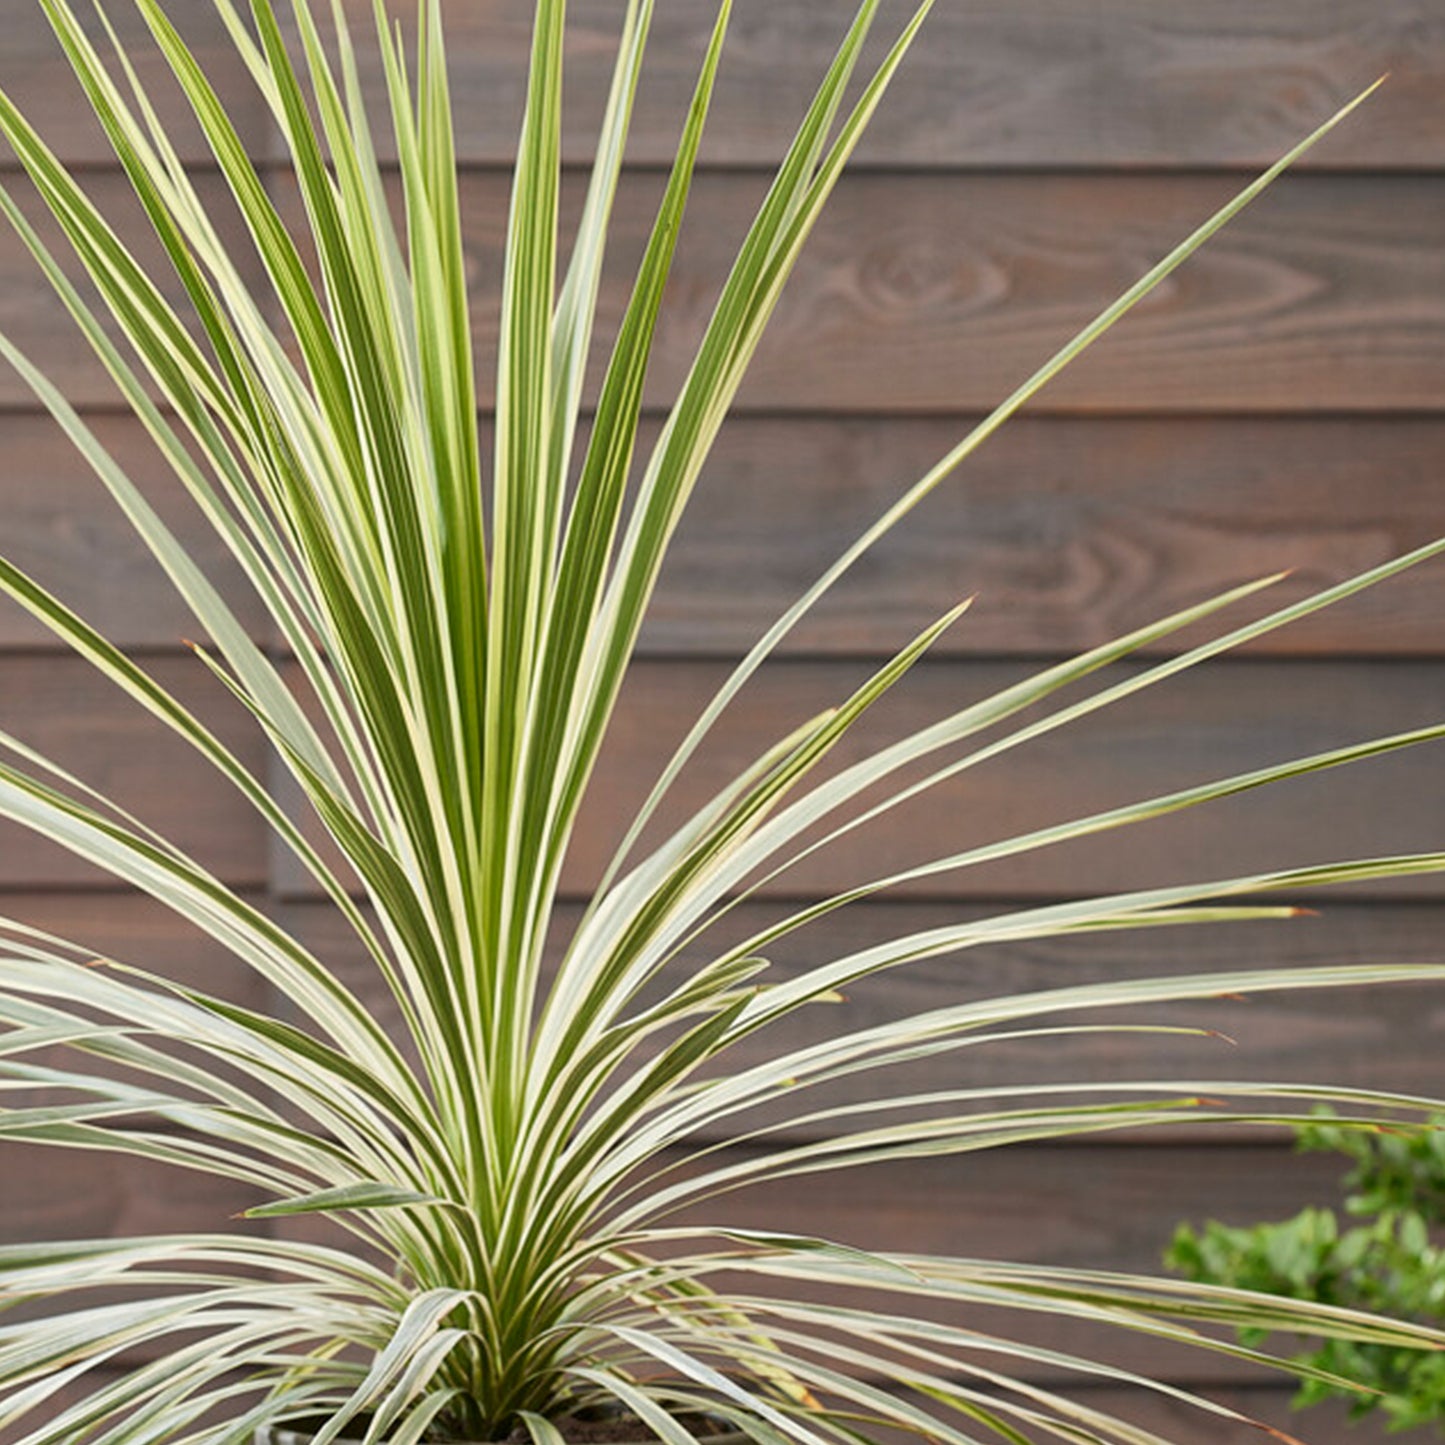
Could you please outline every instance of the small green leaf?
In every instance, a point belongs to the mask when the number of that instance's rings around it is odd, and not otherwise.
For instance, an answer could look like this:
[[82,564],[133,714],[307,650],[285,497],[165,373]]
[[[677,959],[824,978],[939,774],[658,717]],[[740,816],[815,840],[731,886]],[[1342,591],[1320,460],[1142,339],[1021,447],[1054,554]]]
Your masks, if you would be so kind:
[[415,1205],[434,1205],[446,1202],[435,1196],[403,1187],[378,1183],[362,1183],[326,1189],[269,1203],[246,1210],[242,1218],[268,1218],[301,1214],[379,1209]]

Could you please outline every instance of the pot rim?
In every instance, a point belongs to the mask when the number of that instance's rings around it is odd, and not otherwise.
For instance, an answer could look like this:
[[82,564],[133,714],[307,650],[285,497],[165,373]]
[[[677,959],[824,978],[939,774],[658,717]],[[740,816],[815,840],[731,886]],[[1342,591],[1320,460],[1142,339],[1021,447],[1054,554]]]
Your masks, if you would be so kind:
[[[283,1426],[260,1426],[254,1433],[254,1445],[311,1445],[314,1437]],[[742,1431],[727,1429],[699,1438],[699,1445],[749,1445],[750,1438]],[[661,1445],[657,1437],[641,1431],[635,1439],[607,1442],[607,1445]],[[359,1440],[343,1437],[336,1440],[335,1445],[362,1445]],[[496,1445],[496,1442],[468,1442],[456,1441],[450,1445]]]

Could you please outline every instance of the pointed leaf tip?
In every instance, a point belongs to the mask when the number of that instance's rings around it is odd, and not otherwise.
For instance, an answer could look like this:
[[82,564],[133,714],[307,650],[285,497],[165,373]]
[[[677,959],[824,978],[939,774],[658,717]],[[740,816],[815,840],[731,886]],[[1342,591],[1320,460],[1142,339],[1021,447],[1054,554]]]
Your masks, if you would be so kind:
[[1252,1419],[1247,1419],[1246,1423],[1266,1433],[1287,1445],[1306,1445],[1299,1438],[1277,1427]]
[[1203,1030],[1205,1036],[1225,1043],[1233,1047],[1238,1047],[1238,1041],[1233,1037],[1221,1031],[1212,1029]]

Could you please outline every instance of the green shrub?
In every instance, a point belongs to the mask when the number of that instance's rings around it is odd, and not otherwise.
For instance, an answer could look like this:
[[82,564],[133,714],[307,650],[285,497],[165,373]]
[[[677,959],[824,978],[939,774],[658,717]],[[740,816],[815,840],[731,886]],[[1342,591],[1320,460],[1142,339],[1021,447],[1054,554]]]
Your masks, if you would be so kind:
[[[1445,1249],[1437,1233],[1445,1221],[1445,1116],[1436,1116],[1432,1132],[1396,1133],[1341,1127],[1323,1110],[1320,1121],[1296,1129],[1301,1150],[1339,1152],[1354,1161],[1345,1179],[1344,1219],[1330,1208],[1308,1207],[1289,1220],[1235,1228],[1211,1221],[1200,1230],[1181,1225],[1166,1256],[1168,1265],[1197,1282],[1232,1286],[1435,1325],[1445,1322]],[[1445,1435],[1445,1353],[1335,1339],[1313,1343],[1294,1357],[1297,1362],[1355,1384],[1336,1384],[1318,1377],[1306,1378],[1294,1400],[1297,1409],[1342,1395],[1350,1399],[1352,1419],[1380,1409],[1392,1430],[1434,1424]],[[1265,1330],[1240,1330],[1241,1341],[1253,1346],[1265,1339]]]

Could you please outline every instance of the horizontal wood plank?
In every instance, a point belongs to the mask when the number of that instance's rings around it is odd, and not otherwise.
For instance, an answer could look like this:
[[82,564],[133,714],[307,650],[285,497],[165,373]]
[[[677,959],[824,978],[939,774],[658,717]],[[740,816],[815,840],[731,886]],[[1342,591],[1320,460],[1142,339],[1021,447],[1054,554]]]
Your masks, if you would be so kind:
[[[259,886],[265,879],[266,838],[260,818],[231,786],[182,740],[167,731],[85,663],[70,657],[12,654],[0,658],[0,727],[130,810],[226,882],[239,887]],[[200,717],[246,766],[258,774],[264,765],[261,735],[226,691],[195,658],[188,656],[154,658],[146,665],[154,678]],[[115,887],[114,882],[94,868],[12,823],[0,827],[0,889]]]
[[[1162,1274],[1161,1256],[1178,1224],[1214,1218],[1236,1225],[1289,1217],[1305,1205],[1338,1204],[1341,1161],[1331,1156],[1290,1154],[1271,1147],[1146,1147],[1091,1145],[1016,1147],[767,1183],[716,1199],[682,1216],[690,1222],[800,1233],[869,1248],[1149,1274]],[[1159,1380],[1268,1382],[1272,1375],[1206,1353],[1092,1326],[1009,1310],[957,1311],[924,1300],[901,1305],[912,1312],[963,1321],[994,1333],[1109,1361]],[[1071,1370],[1024,1366],[1019,1373],[1041,1379],[1077,1379]],[[852,1298],[886,1308],[902,1303],[877,1294]]]
[[[1417,985],[1268,994],[1048,1018],[1045,1023],[1157,1023],[1216,1032],[1193,1039],[1173,1034],[1080,1033],[1029,1041],[1004,1039],[897,1070],[854,1075],[786,1099],[790,1115],[899,1094],[961,1088],[1004,1088],[1031,1083],[1076,1083],[1085,1088],[1128,1080],[1225,1079],[1328,1083],[1417,1094],[1439,1094],[1438,1038],[1445,1021],[1445,985]],[[1352,965],[1433,960],[1445,917],[1438,905],[1367,906],[1327,902],[1320,917],[1273,923],[1093,935],[992,946],[914,963],[848,987],[845,1004],[802,1009],[774,1028],[744,1040],[726,1056],[729,1072],[837,1037],[844,1029],[867,1028],[959,1002],[1111,980],[1214,973],[1228,969]],[[881,942],[997,912],[1005,906],[869,903],[826,916],[806,929],[768,945],[768,981],[781,981]],[[404,1033],[394,1000],[343,919],[325,903],[292,903],[280,911],[281,920],[319,956],[327,959],[396,1039]],[[662,977],[673,984],[779,917],[777,906],[746,903],[690,944]],[[549,950],[549,973],[575,930],[582,910],[566,904],[559,911]],[[790,1136],[829,1134],[839,1125],[820,1120]],[[734,1122],[737,1134],[772,1115],[760,1110]],[[1251,1126],[1239,1126],[1239,1136],[1256,1136]]]
[[253,974],[221,944],[196,930],[168,908],[136,892],[6,892],[0,895],[0,913],[25,925],[68,938],[104,957],[239,1001],[259,1000],[264,989]]
[[[768,888],[803,896],[827,892],[938,856],[1296,757],[1436,722],[1445,714],[1445,681],[1434,666],[1383,662],[1262,664],[1237,660],[1186,674],[962,776],[806,860]],[[1114,833],[907,885],[913,891],[951,897],[1062,895],[1132,888],[1359,856],[1439,847],[1438,757],[1418,749]],[[619,719],[599,765],[566,885],[581,892],[599,875],[609,847],[725,672],[703,663],[645,663],[635,668]],[[865,675],[862,668],[824,663],[769,667],[736,702],[676,789],[672,819],[699,805],[791,728],[844,700]],[[933,722],[1019,679],[1023,671],[1012,663],[923,663],[843,741],[830,761],[844,767],[895,736]],[[1380,884],[1380,897],[1409,885]]]
[[0,1445],[18,1445],[42,1421],[51,1425],[66,1409],[79,1404],[95,1390],[108,1386],[117,1378],[118,1370],[98,1370],[77,1381],[71,1381],[59,1387],[43,1405],[36,1406],[32,1413],[8,1425],[0,1425]]
[[[782,645],[785,653],[887,653],[967,595],[975,599],[966,617],[937,642],[937,654],[1060,652],[1093,646],[1236,584],[1290,567],[1292,573],[1267,599],[1281,605],[1445,533],[1445,507],[1438,481],[1445,426],[1432,418],[1074,418],[1025,416],[1007,425],[865,558]],[[741,653],[911,484],[951,450],[969,422],[901,417],[811,418],[740,417],[724,428],[676,538],[641,642],[645,649],[669,654]],[[1445,572],[1437,563],[1255,643],[1255,651],[1300,654],[1439,654],[1445,639],[1440,621]]]
[[[0,914],[21,924],[69,940],[101,956],[250,1008],[263,1007],[267,988],[255,974],[224,947],[185,923],[175,914],[139,894],[60,892],[0,895]],[[125,1075],[125,1069],[104,1059],[56,1046],[27,1054],[25,1062],[110,1077]],[[26,1092],[26,1106],[75,1101],[75,1094],[61,1089],[36,1089]]]
[[[66,1381],[41,1405],[36,1406],[31,1414],[9,1426],[0,1426],[0,1445],[17,1445],[41,1423],[52,1424],[69,1407],[81,1404],[96,1392],[117,1381],[125,1372],[114,1361],[107,1366],[90,1371],[78,1381]],[[232,1424],[248,1405],[245,1397],[232,1397],[222,1408],[212,1408],[194,1424],[219,1428]]]
[[[808,1234],[862,1247],[1159,1274],[1161,1257],[1178,1223],[1216,1217],[1235,1223],[1287,1217],[1306,1205],[1336,1201],[1340,1161],[1269,1147],[1090,1146],[1023,1146],[768,1183],[719,1197],[671,1220],[708,1228],[742,1228]],[[965,1322],[996,1334],[1115,1363],[1154,1378],[1210,1387],[1277,1384],[1279,1376],[1214,1355],[1130,1334],[1010,1311],[983,1310],[968,1314],[929,1302],[861,1292],[847,1297],[852,1303]],[[275,1220],[278,1237],[337,1243],[336,1227],[317,1215]],[[1080,1377],[1072,1370],[1025,1365],[1020,1375],[1075,1386]],[[719,1277],[714,1284],[759,1293],[759,1280]],[[711,1155],[709,1163],[725,1165],[742,1157],[735,1151]]]
[[[1307,1445],[1398,1445],[1400,1435],[1388,1433],[1377,1415],[1351,1421],[1345,1401],[1332,1401],[1296,1414],[1287,1407],[1292,1393],[1287,1387],[1262,1383],[1252,1387],[1205,1385],[1199,1391],[1213,1401],[1276,1430],[1284,1430]],[[1189,1406],[1161,1392],[1099,1388],[1081,1380],[1067,1386],[1067,1396],[1089,1406],[1117,1414],[1154,1432],[1173,1445],[1258,1445],[1262,1431],[1250,1424],[1231,1421]]]
[[238,1223],[235,1216],[256,1202],[256,1191],[239,1183],[195,1171],[155,1164],[124,1154],[6,1142],[0,1143],[0,1169],[6,1185],[0,1199],[0,1241],[11,1243],[183,1233],[266,1232],[258,1223]]
[[[0,226],[0,331],[77,406],[96,405],[113,408],[122,405],[120,395],[12,226]],[[112,169],[99,169],[81,177],[84,190],[184,322],[192,317],[182,287],[124,177]],[[239,273],[260,292],[259,264],[223,183],[216,174],[202,173],[195,178],[196,190]],[[19,178],[6,184],[49,248],[75,278],[82,272],[46,209],[27,182]],[[11,367],[0,365],[0,408],[37,409],[34,395]],[[99,307],[99,299],[83,286],[87,300]],[[107,320],[106,327],[114,339],[119,333]]]
[[[763,894],[797,897],[825,896],[940,857],[1312,754],[1437,723],[1445,714],[1445,679],[1433,665],[1383,661],[1267,663],[1216,661],[1074,723],[902,805],[762,885]],[[1057,897],[1151,887],[1365,857],[1433,851],[1439,848],[1438,760],[1430,748],[1416,748],[1127,828],[904,884],[899,894],[938,898]],[[585,897],[669,757],[727,673],[705,662],[645,660],[634,666],[592,782],[562,881],[564,893]],[[862,665],[817,661],[767,666],[735,701],[675,787],[651,840],[712,797],[773,744],[810,718],[845,701],[869,674]],[[823,775],[1019,681],[1028,671],[1014,662],[924,662],[842,740]],[[1439,897],[1438,877],[1357,885],[1360,897]],[[312,887],[288,855],[278,855],[271,883],[282,897],[304,896]],[[303,822],[308,811],[284,778],[276,784]]]
[[[993,407],[1231,196],[1237,185],[1225,177],[1151,175],[948,176],[857,174],[842,180],[789,285],[738,399],[742,409],[760,411],[956,413]],[[1445,278],[1440,178],[1292,176],[1238,220],[1050,387],[1035,406],[1046,411],[1204,412],[1432,411],[1445,405]],[[715,173],[698,179],[654,350],[648,403],[665,405],[684,376],[765,182],[751,174]],[[508,182],[501,172],[471,172],[463,186],[483,395],[492,372]],[[612,276],[602,293],[603,333],[617,324],[660,192],[660,176],[624,177],[617,207]],[[567,190],[569,216],[580,206],[581,176]]]
[[[1078,1035],[1031,1043],[1007,1040],[925,1063],[887,1081],[914,1091],[1055,1081],[1097,1085],[1124,1080],[1221,1077],[1312,1082],[1422,1094],[1438,1091],[1437,1033],[1445,1023],[1445,988],[1427,984],[1205,1000],[1122,1014],[1093,1013],[1085,1021],[1154,1021],[1223,1032],[1234,1046],[1215,1036],[1193,1040],[1171,1035]],[[1237,968],[1332,966],[1433,959],[1443,922],[1440,907],[1329,904],[1321,916],[1288,923],[1086,936],[1003,945],[913,964],[849,988],[846,1005],[799,1011],[777,1030],[744,1041],[731,1057],[736,1068],[832,1037],[842,1028],[866,1027],[963,1000],[1116,979],[1205,973]],[[264,1006],[264,989],[242,964],[160,907],[136,896],[96,895],[13,895],[3,899],[6,916],[76,939],[113,958],[251,1006]],[[778,981],[884,940],[980,916],[1003,906],[871,903],[826,918],[768,949]],[[284,905],[278,917],[316,956],[324,958],[395,1038],[403,1038],[396,1006],[343,919],[326,904]],[[745,904],[681,954],[674,979],[773,921],[778,908]],[[883,1076],[873,1074],[815,1090],[810,1108],[877,1098]],[[581,916],[577,905],[562,905],[548,962],[552,964]],[[272,998],[269,1007],[287,1016],[286,1002]]]
[[[1287,1217],[1306,1204],[1331,1204],[1339,1198],[1340,1161],[1327,1156],[1297,1155],[1272,1147],[1088,1146],[1024,1146],[952,1158],[908,1161],[882,1168],[768,1183],[716,1199],[685,1217],[695,1225],[800,1232],[866,1247],[1153,1273],[1177,1223],[1215,1217],[1236,1224]],[[0,1146],[6,1188],[0,1196],[0,1242],[262,1229],[234,1220],[255,1198],[247,1189],[208,1176],[150,1165],[126,1156],[9,1143]],[[1052,1321],[990,1310],[986,1322],[994,1331],[1060,1347],[1087,1350],[1161,1378],[1214,1383],[1269,1379],[1224,1359],[1112,1332],[1070,1329]],[[282,1237],[335,1241],[334,1227],[313,1216],[276,1221],[268,1232]],[[724,1154],[714,1164],[742,1157]]]
[[[0,422],[5,444],[0,467],[0,511],[4,516],[4,555],[123,648],[175,648],[182,638],[198,635],[199,624],[84,458],[48,418],[17,413]],[[231,604],[241,624],[258,637],[266,632],[260,605],[240,577],[239,569],[197,508],[193,506],[133,418],[99,414],[88,421],[97,438],[154,507],[168,527]],[[6,599],[0,606],[0,649],[55,645],[52,633]]]
[[[1292,573],[1269,597],[1282,605],[1445,532],[1437,459],[1445,450],[1445,421],[1429,418],[1083,418],[1023,416],[1006,427],[873,551],[781,646],[786,655],[884,655],[966,595],[976,595],[967,618],[938,641],[938,655],[1049,654],[1092,646],[1229,586],[1288,567]],[[738,655],[909,485],[954,445],[969,421],[902,417],[742,417],[725,426],[674,543],[640,647],[654,654]],[[6,554],[125,647],[171,647],[197,625],[78,454],[46,419],[18,413],[3,421],[6,450],[0,476]],[[1434,564],[1263,640],[1252,651],[1283,654],[1438,655],[1445,649],[1440,602],[1445,574]],[[133,420],[100,414],[91,420],[98,437],[142,488],[257,636],[266,631],[259,607],[204,521],[183,497]],[[0,606],[0,647],[33,647],[49,635],[19,609]],[[645,427],[644,446],[656,438],[656,421]]]
[[[1306,162],[1317,166],[1440,166],[1445,108],[1445,30],[1428,0],[1400,0],[1383,9],[1367,0],[1342,0],[1325,10],[1307,0],[1218,0],[1205,8],[1176,0],[1023,0],[1005,7],[938,7],[871,128],[858,157],[860,165],[914,167],[1260,165],[1272,160],[1386,70],[1392,82],[1367,110]],[[782,155],[852,13],[821,0],[736,6],[704,154],[705,161],[738,166],[769,164]],[[462,155],[494,163],[513,152],[522,102],[531,10],[526,0],[447,0],[444,9]],[[634,163],[669,163],[716,8],[709,0],[682,0],[657,14],[629,152]],[[588,160],[616,49],[619,16],[608,0],[585,0],[569,8],[567,157]],[[887,0],[877,26],[876,55],[912,12],[905,0]],[[367,0],[347,0],[356,33],[366,34],[371,14]],[[377,67],[369,58],[363,75],[379,114],[384,93]]]
[[[808,1206],[798,1194],[719,1204],[710,1220],[780,1229],[790,1222],[815,1234],[834,1224],[876,1244],[879,1236],[862,1225],[844,1197],[861,1184],[857,1201],[878,1204],[889,1219],[885,1235],[924,1249],[920,1226],[974,1257],[1052,1257],[1052,1247],[1104,1256],[1126,1268],[1157,1271],[1160,1231],[1166,1240],[1178,1217],[1167,1212],[1238,1186],[1242,1194],[1229,1214],[1242,1220],[1281,1214],[1334,1194],[1324,1160],[1277,1159],[1272,1150],[1200,1151],[1199,1157],[1182,1157],[1173,1151],[1017,1150],[1020,1159],[978,1158],[967,1161],[968,1173],[908,1167],[868,1185],[866,1172],[857,1174],[845,1191],[813,1187]],[[1191,1386],[1260,1418],[1284,1421],[1283,1395],[1274,1376],[1242,1368],[1227,1360],[1097,1331],[1071,1331],[993,1312],[986,1324],[1002,1333],[1106,1355],[1121,1365]],[[146,1207],[115,1217],[123,1228],[235,1228],[207,1218],[238,1201],[192,1189],[150,1194]],[[1146,1423],[1178,1422],[1181,1445],[1206,1438],[1190,1431],[1186,1417],[1142,1395],[1100,1391],[1078,1377],[1057,1373],[1040,1377],[1078,1396]],[[327,1226],[313,1217],[278,1221],[274,1231],[286,1237],[328,1238]],[[79,1187],[66,1169],[29,1170],[43,1191]],[[127,1167],[111,1179],[116,1198],[131,1200],[141,1180]],[[1308,1417],[1329,1429],[1304,1432],[1317,1445],[1335,1445],[1332,1411]],[[1036,1195],[1017,1166],[1039,1166],[1052,1187]],[[1060,1189],[1067,1197],[1087,1196],[1089,1202],[1076,1214],[1061,1218]],[[1181,1182],[1160,1197],[1157,1182],[1172,1178]],[[1048,1162],[1032,1156],[1044,1153],[1070,1156]],[[1087,1171],[1087,1184],[1072,1174]],[[821,1212],[808,1218],[813,1201]]]
[[[1366,109],[1117,330],[875,554],[787,644],[678,792],[694,803],[791,723],[843,697],[867,671],[848,659],[884,654],[963,594],[980,599],[912,680],[839,753],[848,762],[876,737],[926,722],[1018,674],[1000,655],[1050,656],[1083,647],[1243,578],[1293,566],[1281,602],[1445,530],[1437,473],[1445,433],[1444,22],[1430,1],[1311,1],[1023,0],[1012,7],[939,9],[805,256],[664,576],[638,668],[565,884],[579,896],[721,670],[708,660],[737,652],[966,427],[1233,190],[1237,171],[1263,164],[1386,68],[1395,76]],[[1175,786],[1442,717],[1439,569],[1425,569],[1257,649],[1325,661],[1221,666],[979,773],[799,869],[778,887],[807,896],[877,870]],[[1149,1271],[1177,1219],[1215,1214],[1241,1223],[1332,1200],[1337,1165],[1219,1131],[1210,1140],[1035,1148],[771,1186],[716,1206],[724,1220],[874,1243]],[[927,884],[908,898],[840,913],[774,951],[778,977],[885,937],[1026,900],[1348,855],[1440,847],[1437,750],[1423,750],[1144,828]],[[1235,1039],[1081,1035],[1058,1047],[1001,1042],[912,1072],[916,1089],[1223,1074],[1437,1093],[1442,992],[1426,986],[1208,1001],[1149,1014]],[[395,1013],[355,949],[230,788],[78,663],[41,651],[45,634],[8,606],[0,612],[0,724],[115,795],[232,884],[278,894],[281,914],[387,1020]],[[789,1022],[794,1046],[960,998],[1154,972],[1438,958],[1442,885],[1429,880],[1326,906],[1322,920],[1021,945],[920,963]],[[846,19],[823,0],[740,6],[649,387],[654,412],[674,394],[762,188]],[[1,375],[3,549],[127,646],[167,650],[194,628],[81,465],[9,371]],[[510,157],[519,109],[531,0],[447,1],[484,404],[489,400]],[[229,1184],[107,1156],[0,1145],[0,1240],[227,1227],[250,1199]],[[3,911],[252,1005],[268,1001],[256,982],[220,949],[56,850],[9,826],[0,830]],[[603,300],[603,338],[621,313],[667,163],[714,5],[680,0],[658,15]],[[136,212],[36,7],[10,18],[0,81],[135,239]],[[113,391],[8,230],[0,239],[0,325],[82,406],[111,407]],[[615,5],[575,0],[569,54],[566,208],[575,217],[614,42]],[[1231,1402],[1326,1445],[1346,1440],[1338,1411],[1289,1424],[1281,1391],[1229,1364],[1132,1340],[1112,1357],[1149,1374],[1223,1388]],[[96,414],[97,430],[260,632],[265,623],[130,421]],[[206,0],[171,6],[254,151],[277,158],[276,139]],[[250,767],[266,767],[255,731],[188,657],[147,664],[197,706]],[[114,17],[185,160],[207,158],[133,11]],[[1183,1445],[1237,1438],[1161,1399],[1090,1393]],[[200,181],[244,267],[254,266],[214,175]],[[724,940],[762,924],[778,899],[747,906],[718,931]],[[817,1096],[818,1105],[864,1101],[880,1081],[862,1079]],[[1029,1337],[1067,1347],[1080,1337],[1033,1323]],[[171,275],[142,237],[137,251],[173,291]],[[370,0],[345,0],[364,31]],[[882,31],[909,7],[886,0]]]
[[[993,406],[1228,196],[1232,183],[1216,177],[1132,175],[1079,177],[864,175],[844,180],[799,267],[739,400],[744,410],[955,413]],[[1445,254],[1441,247],[1441,178],[1298,176],[1283,184],[1114,331],[1039,401],[1043,410],[1211,412],[1433,411],[1445,404]],[[717,172],[699,180],[657,342],[648,401],[664,405],[680,383],[762,187],[755,176]],[[113,393],[12,237],[0,238],[0,325],[78,403],[113,401]],[[508,179],[500,172],[471,172],[463,179],[484,399],[493,363]],[[602,295],[602,335],[616,325],[659,191],[660,178],[633,174],[621,187],[613,274]],[[94,189],[129,234],[134,225],[116,177],[99,175]],[[16,378],[0,378],[0,406],[32,404]],[[581,178],[574,175],[567,194],[572,211],[580,203]],[[223,204],[218,204],[225,239],[238,241]]]
[[[1111,1412],[1162,1435],[1174,1445],[1255,1445],[1261,1436],[1257,1430],[1187,1406],[1162,1393],[1098,1389],[1081,1379],[1065,1386],[1066,1396],[1094,1409]],[[1289,1390],[1278,1386],[1215,1385],[1202,1387],[1207,1397],[1241,1414],[1301,1434],[1310,1445],[1392,1445],[1399,1437],[1385,1434],[1381,1426],[1371,1421],[1348,1422],[1344,1405],[1329,1404],[1297,1417],[1288,1413]],[[24,1428],[33,1428],[39,1418],[54,1419],[64,1407],[80,1402],[89,1392],[85,1386],[76,1384],[61,1390],[42,1416],[30,1418],[29,1425],[0,1430],[0,1445],[17,1445]],[[96,1372],[97,1383],[108,1383],[115,1375],[111,1372]],[[882,1432],[876,1438],[887,1443],[891,1437]]]
[[[1102,1389],[1082,1378],[1062,1383],[1061,1394],[1089,1408],[1109,1412],[1160,1434],[1174,1445],[1254,1445],[1260,1437],[1258,1430],[1188,1406],[1164,1393],[1144,1390]],[[1370,1418],[1352,1422],[1343,1403],[1332,1402],[1295,1416],[1288,1409],[1290,1389],[1276,1384],[1245,1385],[1206,1381],[1195,1384],[1200,1394],[1248,1418],[1288,1430],[1311,1445],[1389,1445],[1399,1437],[1386,1434],[1381,1423]],[[17,1445],[25,1428],[33,1428],[40,1418],[51,1421],[63,1409],[84,1399],[89,1392],[86,1385],[72,1384],[62,1389],[38,1416],[30,1417],[28,1424],[0,1430],[0,1445]],[[115,1371],[98,1371],[93,1378],[97,1388],[117,1377]],[[892,1438],[885,1432],[876,1434],[885,1443]]]
[[[3,52],[0,56],[0,85],[55,153],[65,162],[84,166],[114,164],[114,154],[38,3],[7,4]],[[225,30],[216,7],[208,0],[168,0],[165,12],[204,69],[246,147],[256,155],[264,151],[270,134],[269,116]],[[154,43],[138,6],[113,4],[103,11],[133,61],[146,98],[162,119],[169,140],[184,161],[209,160],[210,154],[200,129]],[[104,56],[109,54],[105,32],[92,6],[73,5],[76,17]],[[8,147],[0,147],[5,163],[15,164]]]
[[[256,1191],[239,1183],[200,1172],[157,1164],[125,1154],[6,1141],[0,1144],[0,1245],[176,1234],[269,1233],[265,1223],[241,1221],[238,1216],[259,1201]],[[78,1304],[115,1304],[135,1294],[108,1287],[75,1298]],[[133,1344],[126,1357],[138,1360],[157,1357],[165,1348],[151,1340]]]
[[[1259,1430],[1226,1422],[1218,1416],[1190,1408],[1164,1394],[1095,1389],[1083,1380],[1068,1385],[1067,1395],[1093,1408],[1110,1411],[1154,1431],[1176,1445],[1255,1445],[1260,1438]],[[1371,1421],[1349,1423],[1343,1405],[1325,1405],[1297,1418],[1288,1413],[1289,1390],[1276,1386],[1254,1387],[1231,1385],[1206,1389],[1207,1396],[1244,1415],[1305,1436],[1309,1445],[1394,1445],[1398,1437],[1384,1434],[1381,1426]],[[57,1417],[61,1408],[80,1401],[87,1392],[81,1385],[70,1385],[58,1393],[56,1405],[43,1417],[48,1420]],[[0,1445],[17,1445],[24,1428],[34,1428],[34,1418],[27,1427],[0,1428]],[[886,1445],[890,1437],[880,1433],[876,1437]],[[108,1373],[99,1374],[103,1383],[114,1377]]]

